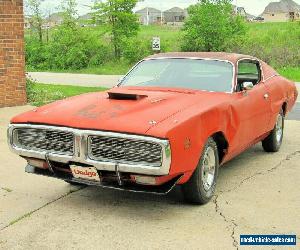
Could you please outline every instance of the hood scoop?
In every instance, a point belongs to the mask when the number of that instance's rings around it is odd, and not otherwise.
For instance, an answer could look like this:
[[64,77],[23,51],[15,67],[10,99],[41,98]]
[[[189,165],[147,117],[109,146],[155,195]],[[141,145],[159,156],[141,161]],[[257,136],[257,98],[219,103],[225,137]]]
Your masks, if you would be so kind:
[[109,98],[109,99],[116,100],[140,100],[149,96],[146,95],[144,95],[129,93],[124,93],[112,92],[108,92]]

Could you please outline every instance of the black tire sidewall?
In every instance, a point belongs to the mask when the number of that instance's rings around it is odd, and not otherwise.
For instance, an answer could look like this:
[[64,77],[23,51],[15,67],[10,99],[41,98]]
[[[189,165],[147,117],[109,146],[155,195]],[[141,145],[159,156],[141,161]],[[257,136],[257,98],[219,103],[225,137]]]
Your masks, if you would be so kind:
[[[219,160],[218,149],[216,144],[213,138],[209,138],[206,143],[204,147],[200,158],[195,170],[193,174],[187,183],[183,184],[182,188],[184,195],[185,198],[187,202],[195,204],[205,204],[210,201],[214,194],[216,186],[216,182],[218,174],[219,164]],[[216,164],[215,169],[215,173],[213,183],[210,189],[207,191],[204,189],[202,179],[202,171],[204,160],[204,155],[208,147],[212,147],[214,151],[215,155]]]
[[276,134],[276,128],[277,118],[276,116],[276,121],[273,129],[270,133],[267,138],[266,138],[262,141],[262,145],[265,151],[268,152],[275,152],[279,151],[280,147],[281,147],[284,135],[284,118],[285,118],[283,110],[281,109],[279,113],[282,117],[282,135],[280,141],[277,141]]
[[[198,191],[204,199],[210,200],[214,194],[216,186],[217,176],[218,176],[219,162],[218,151],[217,146],[215,142],[212,138],[209,138],[206,144],[202,154],[196,170],[197,174],[197,178],[199,182],[198,187]],[[216,164],[215,165],[215,173],[213,183],[210,189],[207,192],[204,188],[202,178],[203,173],[202,169],[204,164],[204,155],[209,146],[210,147],[214,150],[215,160]]]

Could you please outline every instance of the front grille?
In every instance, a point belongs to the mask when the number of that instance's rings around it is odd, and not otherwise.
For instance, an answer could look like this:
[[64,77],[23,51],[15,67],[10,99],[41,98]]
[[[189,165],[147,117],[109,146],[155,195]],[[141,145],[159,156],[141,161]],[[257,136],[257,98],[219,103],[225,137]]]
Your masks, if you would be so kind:
[[73,155],[74,149],[74,137],[73,133],[56,130],[49,129],[29,128],[18,128],[14,130],[14,144],[22,149],[47,152],[52,153],[62,154]]
[[137,164],[148,165],[157,167],[161,167],[162,157],[162,146],[156,143],[142,140],[131,139],[114,137],[102,136],[90,136],[88,142],[89,140],[89,157],[94,160],[101,161],[106,161],[119,163],[132,164]]

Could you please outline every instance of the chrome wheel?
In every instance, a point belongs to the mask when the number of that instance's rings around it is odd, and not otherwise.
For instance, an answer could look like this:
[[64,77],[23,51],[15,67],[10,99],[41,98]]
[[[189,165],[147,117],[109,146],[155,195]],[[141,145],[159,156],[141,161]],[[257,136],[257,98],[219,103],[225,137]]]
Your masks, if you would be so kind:
[[216,161],[215,152],[213,148],[212,147],[208,147],[205,152],[204,157],[202,169],[202,181],[204,190],[206,191],[210,190],[214,182],[216,169]]
[[283,118],[281,114],[279,114],[277,118],[276,125],[275,124],[276,138],[277,142],[280,143],[282,139],[283,131]]

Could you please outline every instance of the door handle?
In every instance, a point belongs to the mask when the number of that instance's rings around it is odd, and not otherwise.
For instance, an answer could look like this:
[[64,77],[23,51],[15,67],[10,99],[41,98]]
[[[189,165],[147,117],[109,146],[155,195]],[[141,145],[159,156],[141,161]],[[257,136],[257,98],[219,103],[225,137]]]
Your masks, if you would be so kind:
[[268,99],[269,98],[269,94],[265,93],[267,94],[264,94],[264,99]]

